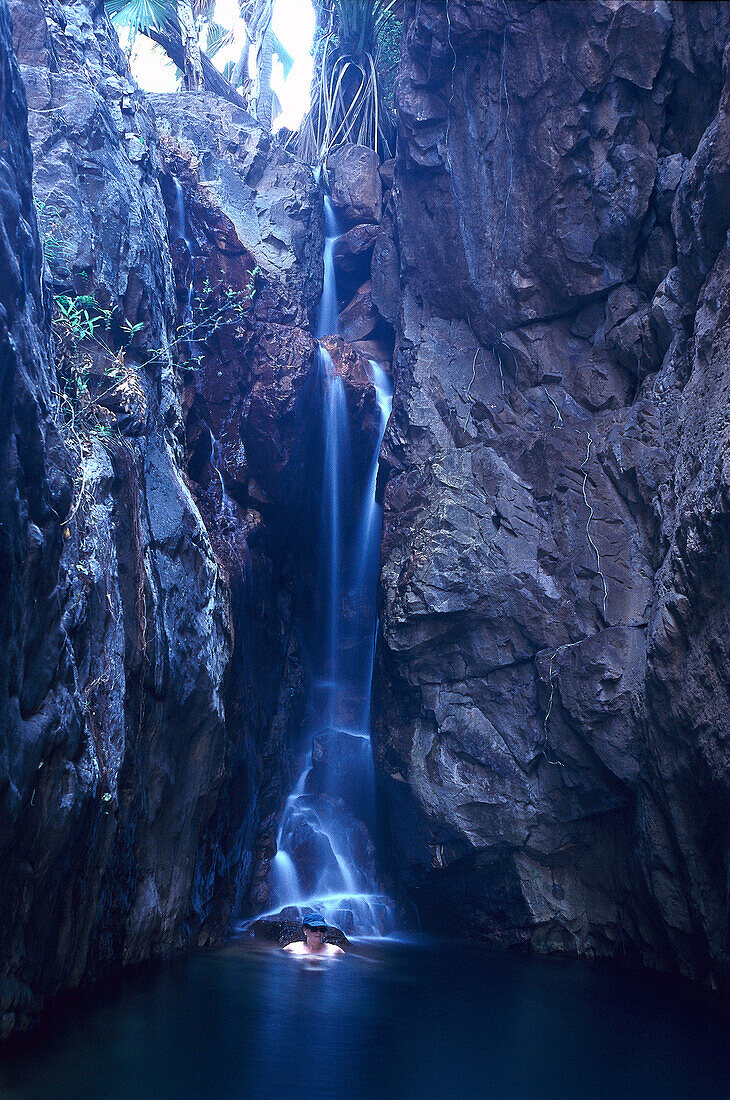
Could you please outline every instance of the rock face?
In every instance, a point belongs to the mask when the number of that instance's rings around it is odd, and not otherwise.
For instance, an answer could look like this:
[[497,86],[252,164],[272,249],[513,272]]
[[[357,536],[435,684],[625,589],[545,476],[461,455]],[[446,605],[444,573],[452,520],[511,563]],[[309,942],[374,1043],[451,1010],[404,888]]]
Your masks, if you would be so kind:
[[729,141],[722,54],[730,38],[730,13],[725,5],[616,2],[538,4],[408,0],[398,83],[399,149],[394,182],[372,261],[372,300],[396,329],[394,414],[387,434],[382,636],[379,647],[377,757],[397,866],[431,928],[454,925],[498,942],[593,954],[619,954],[720,984],[728,980],[727,915],[730,779],[727,634],[727,468]]
[[[270,549],[281,530],[250,505],[265,506],[249,472],[276,451],[285,470],[295,431],[293,413],[313,354],[307,319],[317,299],[321,204],[310,173],[265,140],[253,121],[235,111],[227,118],[229,159],[218,154],[210,101],[201,96],[187,162],[178,165],[191,206],[189,227],[176,223],[173,180],[162,172],[154,115],[132,82],[102,5],[81,0],[12,0],[16,62],[7,5],[0,3],[0,56],[3,72],[1,366],[3,382],[0,491],[4,640],[0,679],[0,848],[4,872],[0,895],[0,1035],[28,1026],[47,998],[122,963],[132,963],[221,937],[250,883],[262,823],[278,809],[283,744],[301,681],[285,562]],[[192,291],[206,331],[180,330]],[[227,447],[224,472],[212,463],[213,429]],[[249,217],[259,179],[266,185],[256,220]],[[158,143],[165,162],[172,153],[170,124]],[[184,239],[186,227],[199,240],[193,257]],[[223,479],[241,498],[222,500]],[[218,497],[209,490],[217,471]]]
[[[221,866],[214,875],[197,861],[203,837],[222,791],[228,750],[223,693],[232,637],[226,588],[180,466],[178,387],[166,345],[173,325],[174,299],[165,214],[150,146],[151,125],[130,82],[106,17],[81,4],[31,3],[13,4],[17,52],[28,91],[36,160],[34,191],[54,292],[77,304],[81,296],[114,314],[110,330],[81,346],[70,322],[56,342],[57,372],[47,351],[51,302],[40,291],[41,259],[32,196],[24,93],[18,70],[10,60],[8,8],[2,7],[6,119],[14,172],[4,210],[14,226],[6,259],[14,300],[6,303],[16,349],[6,342],[8,387],[16,412],[3,407],[4,524],[14,531],[6,597],[9,624],[2,692],[3,727],[2,892],[2,1033],[27,1025],[45,998],[116,963],[169,953],[226,924],[231,907],[221,881],[236,872]],[[64,355],[90,391],[104,389],[107,414],[71,390]],[[114,331],[125,322],[140,329],[139,336],[114,348]],[[107,396],[116,387],[118,416]]]
[[245,253],[254,258],[266,285],[266,294],[259,293],[257,306],[270,322],[307,328],[318,304],[322,278],[322,229],[321,198],[310,169],[281,148],[241,109],[215,96],[192,93],[149,95],[148,100],[156,115],[160,146],[169,168],[185,181],[195,182],[195,191],[189,194],[188,213],[200,229],[199,247],[203,256],[216,249],[220,267],[241,270],[240,256]]
[[[728,485],[730,138],[730,10],[722,3],[405,0],[403,58],[397,81],[399,152],[394,165],[355,145],[333,153],[326,178],[344,232],[335,249],[342,334],[324,341],[344,385],[354,444],[368,454],[379,419],[366,359],[394,360],[396,399],[380,467],[385,519],[376,695],[378,774],[396,869],[427,925],[546,950],[618,955],[728,984],[727,901],[730,848]],[[310,331],[321,287],[321,199],[312,175],[235,106],[206,95],[140,96],[100,4],[87,0],[14,0],[0,3],[0,120],[0,566],[4,644],[0,664],[0,1036],[29,1025],[48,997],[111,968],[220,938],[242,904],[261,912],[288,773],[288,742],[302,725],[304,644],[315,614],[312,515],[318,499],[316,344]],[[315,743],[310,789],[326,797],[328,769],[358,772],[333,730]],[[368,835],[351,822],[363,867],[376,859]],[[296,842],[315,872],[317,839],[302,828]]]

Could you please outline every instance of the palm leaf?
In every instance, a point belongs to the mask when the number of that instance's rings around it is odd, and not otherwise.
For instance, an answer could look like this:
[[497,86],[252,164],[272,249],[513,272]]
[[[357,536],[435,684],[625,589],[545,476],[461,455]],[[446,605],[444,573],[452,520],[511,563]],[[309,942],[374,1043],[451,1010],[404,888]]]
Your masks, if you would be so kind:
[[195,17],[204,21],[211,21],[212,19],[215,7],[215,0],[190,0],[192,10]]
[[386,40],[390,40],[399,23],[394,14],[396,0],[318,0],[320,34],[316,46],[310,110],[304,120],[298,143],[299,153],[312,163],[323,164],[332,148],[347,142],[370,146],[382,157],[392,155],[395,137],[393,113],[389,107],[382,63],[390,60]]
[[274,53],[278,56],[283,68],[284,79],[287,79],[294,65],[294,59],[287,49],[283,45],[278,37],[274,34],[272,44]]
[[223,26],[211,20],[207,28],[206,45],[206,52],[208,56],[212,58],[220,49],[225,48],[232,44],[234,40],[234,36],[233,31],[226,30]]
[[105,0],[106,9],[114,23],[131,27],[139,31],[145,32],[152,28],[161,29],[176,22],[177,16],[177,7],[176,0]]

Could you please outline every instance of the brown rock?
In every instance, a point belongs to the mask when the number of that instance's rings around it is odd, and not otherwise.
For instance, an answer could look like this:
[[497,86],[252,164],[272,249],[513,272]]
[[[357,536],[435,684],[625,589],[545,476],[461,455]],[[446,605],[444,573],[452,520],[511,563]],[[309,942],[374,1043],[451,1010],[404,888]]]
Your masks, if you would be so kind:
[[298,407],[315,357],[317,343],[310,335],[300,330],[271,325],[260,333],[255,347],[254,379],[242,428],[242,435],[251,471],[270,499],[280,502],[285,501],[293,491],[297,475],[297,445],[301,437]]
[[331,199],[343,225],[350,226],[360,222],[379,222],[382,212],[382,185],[379,173],[379,158],[373,150],[363,146],[348,144],[336,148],[330,155],[327,166]]
[[376,327],[379,317],[378,312],[372,300],[371,283],[368,281],[359,288],[355,296],[345,309],[340,314],[338,320],[338,328],[344,339],[348,341],[354,341],[366,338]]
[[372,253],[378,233],[378,226],[374,224],[361,224],[355,226],[340,236],[336,241],[333,252],[335,264],[338,270],[347,274],[351,274],[369,269],[369,259]]

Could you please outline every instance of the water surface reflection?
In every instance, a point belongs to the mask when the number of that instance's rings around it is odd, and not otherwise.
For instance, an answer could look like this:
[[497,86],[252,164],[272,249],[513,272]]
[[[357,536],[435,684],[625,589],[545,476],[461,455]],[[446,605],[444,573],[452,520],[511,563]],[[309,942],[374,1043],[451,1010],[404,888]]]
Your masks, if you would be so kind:
[[580,963],[516,958],[462,945],[390,945],[312,966],[301,960],[236,942],[223,950],[123,980],[113,988],[57,1013],[28,1045],[7,1054],[0,1070],[0,1095],[4,1098],[145,1098],[187,1100],[206,1098],[337,1098],[529,1098],[702,1097],[730,1097],[730,1010],[715,998],[660,979]]

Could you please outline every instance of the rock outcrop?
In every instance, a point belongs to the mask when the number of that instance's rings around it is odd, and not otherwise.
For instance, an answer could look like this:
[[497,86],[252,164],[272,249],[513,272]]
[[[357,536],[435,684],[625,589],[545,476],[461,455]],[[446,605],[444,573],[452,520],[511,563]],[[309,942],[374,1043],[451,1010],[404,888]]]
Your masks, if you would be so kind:
[[[287,724],[296,709],[302,674],[292,633],[292,591],[283,554],[271,552],[283,532],[263,488],[272,451],[282,472],[295,448],[296,408],[313,354],[308,318],[318,299],[321,205],[311,173],[266,139],[254,121],[234,107],[226,118],[228,159],[205,144],[217,140],[207,96],[184,112],[195,132],[181,154],[169,123],[159,140],[155,114],[134,85],[102,6],[80,0],[12,0],[16,62],[6,4],[0,4],[3,98],[2,454],[3,617],[0,849],[3,861],[0,1005],[1,1035],[29,1026],[48,997],[110,969],[222,937],[250,885],[262,829],[278,810]],[[190,224],[179,226],[173,179],[163,171],[175,154]],[[195,296],[195,332],[186,313]],[[233,156],[233,128],[242,144]],[[249,211],[260,192],[257,220]],[[197,240],[192,256],[185,230]]]
[[372,260],[372,300],[397,330],[394,411],[387,437],[382,636],[379,648],[377,756],[397,865],[427,924],[544,950],[621,955],[718,983],[726,982],[730,767],[725,734],[728,722],[726,457],[728,160],[730,148],[722,55],[730,36],[729,9],[716,3],[522,3],[410,0],[405,4],[404,55],[398,78],[399,151],[393,186]]

